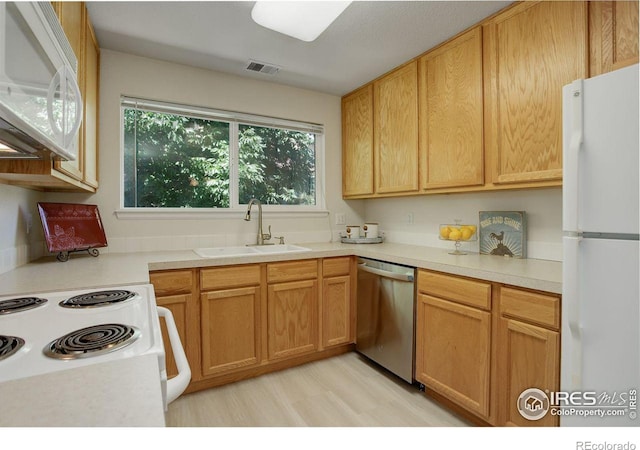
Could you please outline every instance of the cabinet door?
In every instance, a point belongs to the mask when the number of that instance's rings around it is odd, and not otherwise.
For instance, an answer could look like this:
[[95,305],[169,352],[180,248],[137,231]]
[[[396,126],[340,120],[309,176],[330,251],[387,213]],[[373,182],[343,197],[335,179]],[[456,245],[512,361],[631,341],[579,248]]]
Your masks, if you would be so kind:
[[562,176],[562,87],[576,79],[588,77],[587,2],[545,2],[523,2],[497,16],[484,26],[485,108],[485,139],[489,165],[487,169],[493,183],[555,182],[560,185]]
[[317,348],[317,280],[307,280],[294,282],[269,285],[268,292],[267,310],[268,318],[268,347],[269,359],[282,358],[313,351]]
[[[186,295],[177,295],[157,298],[156,302],[158,306],[165,307],[170,310],[173,316],[183,347],[187,353],[188,346],[192,345],[188,337],[187,330],[188,325],[187,322],[187,309],[192,301],[192,295],[184,294]],[[172,378],[178,374],[174,356],[168,335],[166,325],[164,319],[160,318],[161,329],[165,352],[165,357],[167,373],[168,378]]]
[[351,332],[350,321],[351,323],[351,276],[342,276],[323,279],[322,329],[323,339],[323,346],[326,347],[350,342]]
[[422,57],[419,61],[420,101],[420,142],[422,174],[421,187],[425,189],[464,186],[482,185],[484,181],[483,128],[482,41],[482,29],[477,27]]
[[98,105],[99,83],[99,47],[86,10],[85,11],[86,17],[85,24],[84,49],[85,47],[84,64],[84,114],[82,127],[83,171],[83,180],[85,184],[97,188],[98,184]]
[[[196,287],[194,270],[186,269],[184,270],[171,270],[150,272],[149,278],[154,287],[157,305],[167,307],[171,311],[192,372],[192,382],[200,378],[200,363],[199,322]],[[164,319],[160,318],[166,357],[167,372],[169,377],[175,376],[177,371],[173,354],[166,330]]]
[[489,413],[490,375],[490,359],[491,313],[421,294],[418,297],[416,325],[416,379],[435,391],[456,402],[467,409],[487,418]]
[[205,376],[217,374],[224,371],[253,365],[259,363],[260,335],[260,286],[249,287],[209,292],[201,294],[201,330],[202,352],[202,371]]
[[374,124],[376,165],[375,188],[377,193],[396,193],[418,191],[418,109],[417,86],[417,62],[415,61],[392,72],[374,83]]
[[373,88],[370,84],[342,99],[342,115],[343,145],[342,149],[343,173],[343,197],[370,195],[374,193],[373,176],[374,172],[373,141]]
[[639,28],[639,2],[635,1],[605,1],[589,2],[590,65],[590,76],[594,76],[637,63],[639,59],[639,46],[638,42]]
[[520,415],[517,404],[518,398],[523,391],[530,388],[537,388],[543,391],[557,391],[559,387],[559,333],[544,328],[503,317],[500,321],[499,358],[499,378],[497,383],[500,388],[499,395],[499,420],[502,425],[519,426],[558,426],[558,417],[548,414],[538,421],[530,421]]

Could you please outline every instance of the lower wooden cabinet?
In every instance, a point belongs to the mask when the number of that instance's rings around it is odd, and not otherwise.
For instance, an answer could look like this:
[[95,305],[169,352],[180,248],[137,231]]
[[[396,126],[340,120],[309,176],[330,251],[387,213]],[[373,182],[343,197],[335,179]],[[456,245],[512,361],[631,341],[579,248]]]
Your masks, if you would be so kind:
[[213,375],[227,370],[255,365],[260,362],[260,308],[261,290],[259,285],[240,288],[202,293],[201,298],[201,330],[202,352],[202,371],[204,376]]
[[[170,296],[156,298],[157,305],[164,307],[170,310],[173,316],[183,346],[185,346],[187,341],[187,310],[188,306],[193,300],[191,295],[186,294]],[[162,336],[166,354],[165,359],[167,374],[168,378],[172,378],[178,374],[174,356],[170,343],[166,326],[164,319],[160,317]]]
[[[197,319],[198,315],[197,297],[193,291],[196,286],[196,272],[194,268],[187,270],[173,270],[150,273],[150,281],[154,286],[157,305],[168,308],[172,313],[181,341],[189,362],[192,374],[197,374],[200,370],[199,346],[197,341],[198,331]],[[166,354],[165,359],[168,379],[178,374],[173,353],[169,340],[164,319],[160,318],[161,329]]]
[[293,282],[269,285],[268,292],[268,304],[267,308],[268,320],[268,348],[270,360],[292,356],[317,350],[317,280],[304,280]]
[[[210,267],[195,269],[156,271],[149,274],[155,289],[157,304],[168,308],[172,311],[192,372],[192,380],[187,392],[203,389],[349,351],[355,338],[355,259],[351,257],[332,258]],[[176,368],[164,325],[161,320],[169,377],[176,375]]]
[[202,376],[205,378],[235,369],[257,365],[261,358],[260,352],[262,340],[261,310],[262,296],[262,266],[257,263],[247,265],[229,266],[200,269],[200,335],[202,366]]
[[315,351],[318,347],[318,260],[313,260],[287,262],[267,264],[268,295],[267,304],[267,323],[268,359],[271,360],[289,357]]
[[[491,312],[420,292],[417,299],[416,336],[416,379],[425,385],[470,411],[486,419],[489,415],[490,397],[491,333]],[[418,282],[423,290],[429,290],[428,285]],[[419,272],[424,277],[430,274]]]
[[419,269],[416,314],[416,355],[415,378],[432,391],[451,401],[482,422],[499,426],[558,426],[558,417],[549,414],[536,421],[526,419],[518,410],[518,400],[522,392],[530,388],[537,388],[543,391],[557,391],[559,387],[560,347],[560,296]]
[[491,338],[491,314],[485,311],[421,294],[418,299],[418,317],[417,321],[419,332],[420,352],[416,354],[416,378],[427,386],[449,398],[467,409],[487,418],[489,413]]
[[351,277],[348,275],[344,276],[327,278],[323,279],[323,292],[322,305],[323,319],[322,324],[323,330],[322,343],[323,347],[327,347],[349,342],[351,341]]
[[518,398],[523,391],[530,388],[535,388],[545,391],[558,391],[559,385],[560,341],[559,324],[559,297],[541,294],[512,288],[502,287],[500,291],[500,315],[498,335],[498,379],[499,393],[498,398],[499,424],[509,426],[558,426],[558,416],[554,416],[549,413],[539,420],[533,421],[523,418],[518,409]]
[[355,313],[356,285],[354,261],[352,257],[325,258],[322,263],[323,269],[322,302],[321,306],[322,322],[322,336],[321,343],[324,348],[356,341],[355,340]]

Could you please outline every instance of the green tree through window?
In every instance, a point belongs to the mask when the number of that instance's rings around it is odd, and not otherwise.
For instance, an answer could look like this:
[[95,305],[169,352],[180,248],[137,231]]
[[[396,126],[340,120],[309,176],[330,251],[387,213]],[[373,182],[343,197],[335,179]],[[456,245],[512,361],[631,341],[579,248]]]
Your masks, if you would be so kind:
[[[124,108],[123,115],[124,141],[124,206],[148,208],[230,208],[232,189],[237,189],[239,204],[247,204],[251,198],[258,198],[263,204],[286,205],[316,205],[316,137],[314,133],[196,118],[185,115],[150,111],[134,108]],[[237,158],[238,186],[230,186],[230,162]],[[237,151],[232,151],[229,143],[237,142]],[[237,139],[230,139],[233,133],[237,133]]]

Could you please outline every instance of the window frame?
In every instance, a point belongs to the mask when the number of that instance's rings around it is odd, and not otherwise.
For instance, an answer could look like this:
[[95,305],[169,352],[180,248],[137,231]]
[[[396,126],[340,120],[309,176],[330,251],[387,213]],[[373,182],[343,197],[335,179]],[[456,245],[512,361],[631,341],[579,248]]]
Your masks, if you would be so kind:
[[[115,211],[118,218],[203,218],[214,216],[242,216],[246,213],[247,205],[239,203],[239,151],[238,134],[240,125],[251,125],[297,131],[315,133],[315,176],[316,180],[315,193],[316,200],[315,205],[282,205],[262,204],[263,211],[267,217],[273,213],[280,215],[285,214],[289,217],[302,216],[327,216],[325,193],[325,138],[323,125],[259,115],[236,112],[203,107],[159,101],[126,96],[121,96],[119,123],[120,132],[119,191],[119,209]],[[184,115],[190,117],[229,123],[229,208],[192,208],[128,207],[124,206],[125,196],[125,138],[124,119],[125,109],[134,107],[153,112]]]

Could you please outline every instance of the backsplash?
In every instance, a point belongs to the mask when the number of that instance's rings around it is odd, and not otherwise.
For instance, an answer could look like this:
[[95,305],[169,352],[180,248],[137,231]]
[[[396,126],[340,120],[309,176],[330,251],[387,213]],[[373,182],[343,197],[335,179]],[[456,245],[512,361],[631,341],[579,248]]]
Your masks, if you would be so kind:
[[[108,238],[108,247],[99,250],[104,253],[144,252],[157,251],[191,250],[197,248],[230,246],[254,244],[256,240],[256,233],[229,233],[225,234],[162,236],[136,237]],[[307,232],[289,232],[281,233],[285,238],[285,243],[297,243],[301,244],[315,242],[330,242],[329,230],[325,231]],[[272,238],[271,242],[278,243],[277,239]]]
[[39,217],[37,211],[37,202],[43,200],[45,194],[39,192],[18,187],[0,184],[0,273],[5,273],[38,258],[43,255],[43,235]]
[[[453,223],[458,218],[464,223],[478,225],[479,211],[525,211],[527,220],[527,258],[562,261],[562,190],[557,188],[535,190],[439,195],[386,199],[365,200],[365,217],[367,221],[378,222],[387,242],[391,242],[442,248],[454,248],[454,242],[439,240],[439,224]],[[479,241],[462,243],[462,250],[479,252]]]
[[33,244],[24,244],[13,247],[0,250],[0,274],[10,271],[44,255],[44,240]]

